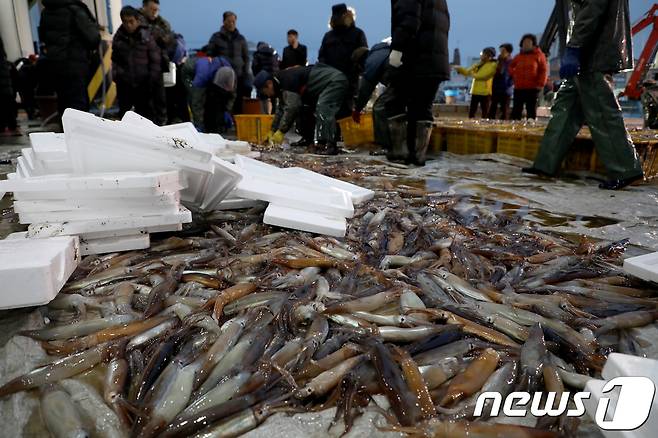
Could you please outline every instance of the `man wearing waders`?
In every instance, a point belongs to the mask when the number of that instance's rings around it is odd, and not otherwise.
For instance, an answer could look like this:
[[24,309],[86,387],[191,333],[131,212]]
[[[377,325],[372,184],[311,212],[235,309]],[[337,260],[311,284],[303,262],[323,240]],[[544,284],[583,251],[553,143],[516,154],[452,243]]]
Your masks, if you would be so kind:
[[446,0],[392,0],[392,41],[389,59],[393,86],[398,89],[406,107],[406,115],[400,115],[389,119],[392,147],[388,157],[393,160],[403,160],[409,164],[424,165],[433,125],[432,108],[440,82],[450,79],[448,40],[450,18]]
[[279,104],[272,126],[272,131],[268,136],[268,140],[275,144],[282,143],[285,135],[291,128],[305,103],[315,110],[316,127],[315,125],[316,149],[320,154],[333,155],[338,154],[337,142],[336,115],[339,110],[348,91],[349,85],[347,77],[337,69],[321,64],[311,66],[290,68],[273,74],[263,71],[258,74],[254,81],[254,86],[266,96],[272,98],[279,97]]
[[360,123],[361,113],[366,106],[372,94],[379,83],[387,86],[376,100],[372,108],[373,118],[375,143],[383,148],[387,153],[392,149],[388,124],[388,119],[404,111],[404,105],[394,87],[390,85],[386,74],[391,50],[389,42],[382,42],[375,45],[368,51],[366,47],[355,50],[352,58],[362,75],[352,116],[355,123]]
[[552,177],[556,175],[567,152],[584,122],[588,125],[599,157],[606,167],[609,179],[600,185],[601,189],[617,190],[643,178],[643,171],[636,151],[625,126],[621,108],[614,93],[613,74],[633,67],[632,44],[628,0],[572,0],[575,14],[575,21],[571,37],[561,61],[560,75],[564,79],[552,108],[552,117],[548,125],[533,167],[525,168],[523,172]]

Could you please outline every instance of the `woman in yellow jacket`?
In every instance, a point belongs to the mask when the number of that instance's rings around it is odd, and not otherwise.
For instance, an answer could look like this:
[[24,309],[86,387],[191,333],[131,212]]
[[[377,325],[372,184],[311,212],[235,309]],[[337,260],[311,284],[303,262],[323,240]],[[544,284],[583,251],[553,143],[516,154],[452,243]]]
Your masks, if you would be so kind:
[[474,118],[477,112],[478,106],[481,106],[482,117],[486,118],[489,112],[491,101],[493,81],[497,69],[496,54],[495,48],[491,47],[487,47],[482,51],[479,63],[475,64],[468,68],[460,67],[456,67],[457,72],[465,76],[473,77],[473,81],[471,89],[472,98],[469,113],[469,118]]

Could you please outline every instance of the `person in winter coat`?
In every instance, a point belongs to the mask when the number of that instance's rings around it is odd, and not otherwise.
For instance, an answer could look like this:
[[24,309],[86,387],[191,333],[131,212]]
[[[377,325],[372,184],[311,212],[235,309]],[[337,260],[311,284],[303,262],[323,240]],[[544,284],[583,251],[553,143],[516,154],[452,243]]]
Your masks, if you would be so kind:
[[355,51],[353,57],[362,75],[352,116],[355,123],[360,123],[360,115],[379,83],[387,86],[377,99],[373,106],[373,119],[375,143],[383,148],[388,152],[391,148],[391,142],[388,124],[388,119],[404,112],[404,104],[398,91],[389,81],[386,75],[389,63],[389,57],[391,50],[389,42],[382,42],[373,46],[369,51],[365,49]]
[[[176,48],[176,39],[169,22],[160,15],[160,4],[159,0],[143,0],[143,6],[140,11],[142,15],[143,23],[146,25],[157,45],[161,50],[161,72],[169,72],[171,56]],[[152,93],[153,97],[154,122],[159,125],[164,125],[168,123],[168,114],[167,95],[162,77],[154,84]]]
[[[252,72],[254,77],[259,74],[262,70],[272,74],[279,70],[279,62],[277,53],[267,42],[259,42],[257,45],[257,49],[253,56],[252,63]],[[267,97],[258,92],[257,94],[261,102],[263,114],[270,114],[276,106],[276,99],[271,100]]]
[[508,120],[509,116],[509,112],[511,99],[514,92],[514,83],[510,73],[511,55],[513,51],[513,44],[506,43],[499,47],[500,52],[496,72],[493,79],[492,92],[492,99],[488,117],[490,119]]
[[182,78],[183,74],[183,67],[188,55],[185,39],[181,34],[175,33],[174,36],[176,43],[175,49],[170,53],[169,57],[176,69],[176,81],[175,85],[165,88],[167,108],[167,119],[169,124],[190,122],[190,112],[188,104],[187,89]]
[[98,48],[100,41],[99,27],[86,5],[81,0],[43,0],[42,4],[44,8],[42,12],[38,31],[42,49],[44,70],[48,76],[47,80],[51,82],[57,95],[58,107],[60,118],[66,108],[72,108],[83,111],[89,111],[89,100],[87,90],[91,53]]
[[514,83],[514,104],[512,114],[512,119],[517,120],[521,120],[524,107],[528,119],[536,119],[536,112],[539,94],[543,89],[546,83],[548,76],[548,64],[545,55],[537,45],[537,37],[531,33],[523,36],[520,43],[521,53],[516,56],[512,61],[510,65],[510,70]]
[[555,176],[574,139],[584,123],[589,126],[598,156],[607,168],[608,180],[599,185],[601,189],[618,190],[643,179],[643,170],[635,148],[625,126],[622,111],[614,91],[612,73],[633,68],[633,58],[629,8],[629,0],[572,0],[575,13],[575,21],[571,36],[561,60],[560,76],[565,79],[557,94],[552,110],[552,117],[547,127],[533,167],[525,168],[524,172],[546,176]]
[[344,4],[332,5],[332,14],[330,22],[331,30],[324,35],[319,52],[318,62],[335,68],[346,75],[350,84],[350,89],[341,113],[348,115],[352,108],[353,97],[358,86],[359,77],[356,67],[352,61],[351,57],[355,50],[361,47],[368,47],[367,39],[365,33],[355,25],[355,13]]
[[469,112],[469,118],[475,118],[479,106],[481,109],[482,118],[486,118],[489,114],[489,111],[493,89],[493,80],[497,70],[496,53],[495,48],[491,47],[487,47],[481,53],[480,61],[468,68],[457,67],[458,73],[473,78],[471,89],[471,93],[472,97]]
[[311,66],[301,67],[295,67],[280,71],[272,75],[267,72],[263,71],[254,79],[255,88],[270,98],[278,98],[280,102],[272,127],[272,131],[268,137],[271,142],[277,144],[282,143],[285,135],[291,128],[305,103],[315,108],[317,148],[320,154],[334,155],[338,153],[337,143],[336,116],[348,90],[349,84],[346,76],[335,68],[321,64]]
[[122,22],[113,39],[112,64],[112,74],[117,87],[117,95],[119,106],[119,116],[121,117],[134,107],[135,112],[152,121],[154,117],[153,104],[153,91],[158,85],[161,78],[161,51],[154,38],[146,26],[144,26],[140,18],[140,11],[127,5],[120,12]]
[[22,135],[17,127],[17,112],[15,92],[11,79],[11,63],[7,60],[7,56],[4,47],[2,39],[0,37],[0,136],[5,136]]
[[283,53],[282,60],[280,64],[280,69],[284,69],[296,66],[306,66],[308,62],[307,51],[307,47],[299,43],[299,35],[297,31],[291,28],[287,33],[287,38],[288,46],[284,48]]
[[391,30],[392,40],[389,64],[392,69],[393,86],[398,87],[405,98],[406,122],[404,116],[389,119],[389,124],[392,146],[389,159],[402,159],[409,163],[424,165],[428,146],[433,128],[433,117],[432,108],[440,83],[450,78],[448,39],[450,24],[450,17],[446,0],[393,0]]
[[249,54],[247,41],[237,28],[237,15],[229,10],[223,13],[223,24],[221,30],[213,34],[210,39],[208,45],[210,51],[220,56],[228,58],[231,63],[237,77],[237,94],[233,110],[235,115],[241,113],[242,109],[242,99],[250,94],[251,90],[251,83],[248,69],[249,63]]

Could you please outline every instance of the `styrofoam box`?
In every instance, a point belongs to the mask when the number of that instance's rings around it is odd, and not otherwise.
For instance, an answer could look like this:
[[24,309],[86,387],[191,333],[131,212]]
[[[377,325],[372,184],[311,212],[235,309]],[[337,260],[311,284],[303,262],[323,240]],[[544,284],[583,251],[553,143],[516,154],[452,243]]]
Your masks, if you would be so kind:
[[304,231],[336,237],[343,237],[346,232],[346,220],[342,217],[331,217],[306,211],[270,204],[265,212],[263,222],[267,224]]
[[215,208],[217,210],[230,210],[245,209],[254,207],[265,204],[265,202],[256,200],[236,198],[228,198],[221,201]]
[[171,225],[150,227],[145,227],[102,232],[80,234],[80,238],[88,240],[93,239],[99,239],[115,237],[132,236],[139,234],[149,234],[169,232],[176,232],[182,230],[182,224]]
[[45,161],[51,161],[68,160],[68,151],[66,145],[64,133],[42,132],[40,133],[33,133],[29,134],[30,142],[33,150],[36,155],[37,159]]
[[149,197],[119,198],[114,198],[74,199],[14,201],[14,211],[17,213],[26,213],[49,212],[77,210],[115,210],[119,209],[128,210],[143,210],[151,207],[176,206],[176,212],[180,201],[180,197],[177,191]]
[[23,156],[19,156],[17,159],[16,174],[21,178],[27,178],[32,176],[27,168],[27,164],[26,166]]
[[[639,408],[635,405],[627,406],[617,406],[621,391],[619,387],[603,395],[602,391],[607,382],[617,377],[644,377],[653,382],[655,392],[658,382],[658,360],[649,359],[616,353],[611,353],[602,372],[602,377],[607,380],[591,379],[587,383],[584,391],[591,392],[591,398],[583,400],[587,411],[592,419],[596,419],[596,413],[600,400],[604,397],[609,399],[608,412],[615,412],[615,419],[618,414],[623,418],[626,414],[617,410],[621,409],[627,411]],[[650,413],[647,421],[639,427],[633,430],[600,430],[606,438],[654,438],[658,427],[658,399],[654,394]],[[634,399],[638,404],[640,400]],[[637,398],[640,394],[635,394]]]
[[[98,190],[60,190],[56,191],[14,192],[14,199],[18,201],[62,200],[70,199],[83,201],[100,199],[109,200],[141,198],[155,197],[182,190],[183,186],[179,184],[167,187],[136,189]],[[8,179],[16,179],[16,177],[10,178],[8,174]]]
[[191,212],[185,208],[181,206],[176,214],[135,217],[130,217],[99,219],[83,221],[69,221],[60,223],[46,224],[41,224],[33,223],[28,228],[28,237],[48,237],[62,235],[79,235],[92,233],[109,232],[130,229],[138,229],[165,226],[170,226],[192,222],[192,217]]
[[[121,189],[149,189],[174,188],[168,192],[176,191],[175,187],[180,187],[178,171],[161,171],[148,173],[131,172],[119,173],[100,173],[82,176],[78,175],[53,175],[0,181],[0,189],[16,193],[61,191],[61,192],[93,190],[106,191]],[[70,195],[65,197],[70,199]]]
[[624,270],[628,273],[641,279],[658,283],[658,252],[656,252],[645,255],[626,259],[623,266]]
[[117,208],[79,209],[63,211],[27,212],[17,212],[19,216],[19,223],[23,224],[40,223],[57,223],[69,221],[81,221],[101,219],[136,217],[175,214],[179,211],[179,204],[171,204],[173,205],[148,206],[129,208]]
[[341,191],[321,189],[316,187],[308,187],[292,184],[287,184],[257,177],[246,176],[238,185],[234,193],[242,198],[267,201],[279,206],[323,214],[333,217],[352,217],[354,213],[354,207],[350,196],[347,192]]
[[13,238],[0,241],[0,282],[2,286],[0,293],[0,309],[4,309],[43,305],[48,303],[54,299],[78,265],[80,258],[79,238],[66,236],[46,239],[35,239]]
[[144,249],[150,247],[150,236],[147,234],[136,234],[136,235],[95,239],[86,240],[81,238],[80,247],[81,255],[99,254]]
[[83,174],[97,172],[176,170],[181,170],[181,178],[188,188],[181,192],[182,201],[201,205],[208,180],[213,170],[211,154],[190,148],[169,135],[157,135],[152,130],[136,128],[121,122],[115,122],[97,117],[88,113],[67,109],[63,117],[63,121],[67,144],[75,173]]
[[201,205],[201,209],[211,209],[216,206],[232,192],[243,177],[242,174],[236,166],[221,159],[214,156],[212,157],[213,169],[213,175],[209,180],[207,186]]
[[173,136],[185,140],[189,146],[195,149],[212,153],[212,151],[208,150],[205,143],[192,123],[188,122],[165,126],[164,125],[161,129]]
[[346,182],[317,173],[303,168],[294,167],[282,169],[282,172],[308,182],[318,184],[322,186],[335,188],[341,190],[347,191],[351,195],[353,203],[356,205],[363,203],[373,198],[375,194],[374,191],[367,189],[351,183]]

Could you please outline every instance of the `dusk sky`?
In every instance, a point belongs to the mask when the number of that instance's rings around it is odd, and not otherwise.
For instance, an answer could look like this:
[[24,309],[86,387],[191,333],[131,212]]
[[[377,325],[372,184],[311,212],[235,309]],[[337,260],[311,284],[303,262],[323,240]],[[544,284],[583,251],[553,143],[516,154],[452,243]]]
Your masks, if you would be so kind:
[[[171,22],[175,30],[184,35],[190,48],[199,48],[207,42],[211,34],[219,29],[221,22],[221,15],[224,10],[233,10],[238,16],[238,28],[251,42],[267,41],[280,52],[285,45],[286,32],[290,27],[299,30],[301,42],[309,46],[309,56],[314,62],[323,35],[326,31],[331,8],[338,1],[326,0],[173,0],[161,0],[162,15]],[[448,0],[451,16],[450,49],[460,48],[464,59],[477,55],[484,46],[497,46],[504,42],[512,42],[516,48],[521,35],[528,32],[542,33],[554,4],[554,0]],[[346,3],[357,9],[357,25],[365,31],[370,45],[390,35],[390,0],[353,0]],[[630,0],[633,23],[647,12],[654,0]],[[638,55],[648,35],[649,29],[635,41],[635,50]],[[124,1],[125,5],[141,6],[141,0]]]

